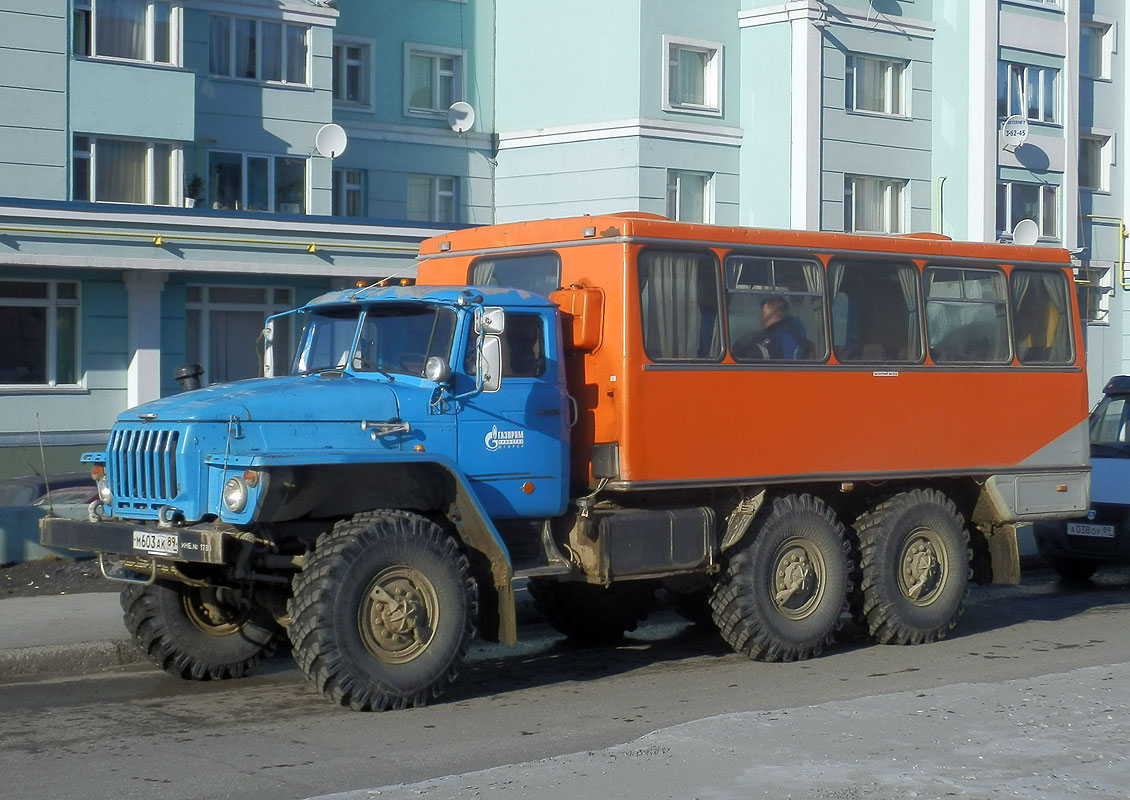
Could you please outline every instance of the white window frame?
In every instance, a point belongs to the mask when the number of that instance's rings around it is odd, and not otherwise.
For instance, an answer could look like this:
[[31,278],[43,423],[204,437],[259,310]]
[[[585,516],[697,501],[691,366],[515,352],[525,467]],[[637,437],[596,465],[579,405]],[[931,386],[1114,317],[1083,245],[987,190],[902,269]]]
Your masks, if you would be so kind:
[[[203,284],[189,283],[184,287],[200,289],[200,300],[188,300],[186,294],[185,311],[191,310],[200,312],[200,323],[199,362],[204,371],[205,381],[209,384],[216,383],[210,379],[212,373],[210,361],[211,341],[210,313],[214,311],[249,312],[262,312],[265,321],[270,316],[294,309],[295,288],[291,286],[272,286],[237,284]],[[263,303],[231,303],[211,300],[211,289],[242,289],[263,290],[268,300]],[[265,325],[272,338],[272,347],[264,353],[264,374],[271,374],[277,360],[273,347],[274,320]],[[290,300],[276,302],[275,293],[280,290],[288,291]],[[289,333],[291,341],[287,343],[288,349],[292,350],[296,333],[293,323]],[[258,342],[247,342],[248,347],[262,347]],[[186,323],[186,353],[187,357],[187,327]]]
[[[145,54],[143,58],[137,59],[114,55],[104,55],[97,52],[98,0],[74,0],[70,31],[70,42],[72,53],[76,57],[132,63],[143,63],[174,67],[180,67],[182,63],[182,5],[180,0],[146,0],[145,43]],[[169,6],[169,61],[156,61],[155,20],[155,6],[162,3]],[[86,30],[85,45],[86,53],[79,52],[74,47],[75,42],[74,27],[79,18],[85,18]]]
[[[666,214],[670,220],[697,223],[714,223],[714,173],[690,170],[668,169],[666,184]],[[680,213],[685,192],[690,190],[687,179],[691,178],[701,180],[703,219],[684,219]]]
[[[1005,114],[1000,116],[1001,120],[1013,115],[1012,110],[1015,101],[1019,101],[1021,109],[1017,113],[1032,122],[1053,125],[1062,125],[1060,107],[1062,101],[1061,78],[1061,70],[1053,67],[1045,67],[1002,60],[997,67],[1005,69]],[[1028,98],[1032,91],[1033,83],[1038,98],[1035,116],[1030,113]],[[1046,83],[1050,76],[1052,83],[1052,97],[1050,110],[1046,105]],[[1020,70],[1020,81],[1014,80],[1014,70]],[[998,75],[998,106],[1000,100],[999,73]]]
[[[662,35],[662,67],[661,89],[662,93],[661,106],[664,111],[717,117],[722,115],[722,70],[723,48],[721,43],[668,35]],[[702,104],[684,102],[672,97],[675,88],[671,82],[671,67],[678,53],[682,50],[698,52],[706,55],[706,64],[703,76],[704,100]]]
[[[845,62],[845,110],[854,113],[888,116],[905,118],[909,116],[907,84],[906,78],[909,71],[909,64],[904,60],[853,53],[848,53]],[[882,71],[884,87],[879,109],[861,108],[859,103],[860,93],[858,61],[876,65]]]
[[[145,140],[122,137],[101,136],[76,132],[72,137],[72,165],[76,159],[87,159],[88,186],[89,198],[74,198],[74,182],[72,169],[71,192],[72,199],[82,202],[106,202],[135,205],[144,205],[162,207],[177,207],[183,204],[183,151],[177,143],[157,140]],[[116,141],[142,143],[146,145],[146,197],[144,202],[132,203],[125,201],[99,199],[97,189],[97,177],[98,141]],[[156,177],[154,159],[154,147],[158,144],[168,146],[170,151],[168,184],[169,188],[169,201],[166,205],[154,202],[156,194]],[[87,151],[76,150],[76,140],[83,137],[90,143]]]
[[[7,298],[0,295],[0,306],[11,307],[37,307],[46,309],[45,325],[46,329],[45,346],[46,350],[45,383],[0,383],[2,390],[16,392],[58,387],[71,388],[81,387],[83,379],[82,358],[82,331],[81,296],[82,286],[80,281],[36,280],[13,278],[1,278],[4,283],[20,283],[47,284],[47,298]],[[62,307],[75,308],[74,354],[75,362],[75,382],[60,384],[57,379],[58,365],[58,309]],[[59,284],[74,285],[76,297],[64,299],[59,298]]]
[[[406,185],[405,208],[405,218],[412,221],[446,223],[455,223],[458,216],[457,198],[458,180],[455,176],[435,175],[414,173],[407,176]],[[429,194],[429,219],[416,219],[409,216],[410,203],[408,203],[407,186],[414,179],[420,181],[427,181]],[[439,210],[443,199],[450,199],[451,219],[439,219]]]
[[1108,194],[1111,190],[1111,169],[1116,160],[1115,134],[1111,131],[1092,129],[1080,133],[1080,164],[1082,163],[1084,142],[1091,143],[1096,143],[1099,149],[1099,186],[1090,186],[1083,183],[1083,172],[1081,168],[1078,174],[1080,190],[1093,193]]
[[[909,181],[905,179],[865,175],[850,175],[845,175],[845,232],[867,234],[884,234],[889,235],[905,233],[907,229],[907,199],[909,192]],[[885,230],[870,230],[857,227],[855,222],[859,217],[857,205],[858,186],[865,182],[874,183],[880,192],[882,205],[881,212]]]
[[[463,99],[466,95],[465,87],[466,73],[466,52],[460,49],[420,43],[406,42],[404,46],[402,95],[403,99],[403,115],[407,117],[445,118],[449,107],[440,108],[439,81],[445,73],[440,67],[440,59],[447,58],[453,59],[452,80],[452,104]],[[409,83],[411,71],[410,65],[412,56],[428,58],[432,61],[432,94],[430,107],[416,107],[411,105],[412,88]]]
[[268,196],[268,208],[248,213],[276,213],[299,214],[304,212],[282,211],[276,207],[276,159],[299,160],[303,162],[304,170],[303,204],[306,210],[304,214],[309,215],[311,206],[311,185],[310,158],[295,154],[274,154],[220,150],[209,150],[207,165],[207,202],[210,208],[217,201],[213,199],[213,188],[211,184],[211,158],[212,154],[236,155],[241,157],[240,207],[236,209],[218,209],[227,210],[247,211],[248,199],[248,159],[267,159],[269,163],[267,192]]
[[[358,168],[335,168],[332,172],[333,204],[339,209],[334,216],[350,218],[357,218],[366,216],[366,196],[365,192],[366,176],[365,170]],[[350,216],[347,212],[349,195],[354,192],[357,194],[360,214]]]
[[[1001,180],[997,182],[998,192],[1003,188],[1005,192],[1005,229],[1001,229],[998,224],[998,236],[1004,240],[1011,240],[1014,225],[1010,226],[1013,215],[1012,205],[1013,201],[1013,187],[1018,185],[1028,187],[1036,187],[1038,191],[1037,205],[1038,215],[1035,221],[1039,228],[1039,240],[1049,242],[1061,240],[1061,227],[1060,223],[1061,211],[1061,194],[1060,187],[1052,184],[1039,184],[1023,181]],[[1055,206],[1054,233],[1048,233],[1048,221],[1045,216],[1044,211],[1047,200],[1046,196],[1048,192],[1052,192]]]
[[1081,38],[1084,29],[1090,29],[1096,32],[1101,59],[1100,74],[1091,74],[1085,71],[1086,67],[1080,56],[1080,77],[1096,80],[1107,81],[1112,80],[1112,70],[1113,56],[1117,51],[1117,30],[1115,20],[1097,17],[1090,17],[1081,20]]
[[[208,17],[208,57],[207,76],[213,78],[219,78],[236,81],[282,86],[311,87],[311,26],[299,24],[278,19],[262,19],[228,14],[210,13]],[[227,72],[213,72],[211,65],[211,18],[221,18],[227,20],[230,26],[229,32],[233,31],[236,21],[255,23],[255,77],[251,78],[235,75],[237,40],[236,35],[229,35],[227,62]],[[263,78],[263,40],[262,27],[264,23],[279,25],[281,30],[280,52],[281,66],[281,78],[268,80]],[[290,81],[287,74],[289,62],[288,54],[289,42],[288,32],[290,28],[302,29],[305,48],[304,81]]]
[[[373,108],[375,101],[374,95],[373,60],[372,54],[375,50],[375,41],[367,39],[354,37],[335,36],[333,46],[331,91],[335,106],[352,110],[363,110]],[[344,93],[349,65],[357,65],[360,76],[360,98],[356,100],[346,99],[340,95]],[[359,61],[354,62],[345,55],[346,48],[361,48],[361,56]]]

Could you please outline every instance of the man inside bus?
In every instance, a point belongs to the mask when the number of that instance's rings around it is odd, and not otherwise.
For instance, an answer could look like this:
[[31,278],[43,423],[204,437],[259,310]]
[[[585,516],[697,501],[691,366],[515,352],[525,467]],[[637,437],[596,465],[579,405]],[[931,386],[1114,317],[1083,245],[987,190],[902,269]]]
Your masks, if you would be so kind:
[[739,358],[758,358],[774,360],[798,359],[803,357],[807,341],[804,325],[790,314],[787,298],[779,295],[772,295],[762,300],[760,312],[762,329],[751,337],[745,337],[734,345],[735,356]]

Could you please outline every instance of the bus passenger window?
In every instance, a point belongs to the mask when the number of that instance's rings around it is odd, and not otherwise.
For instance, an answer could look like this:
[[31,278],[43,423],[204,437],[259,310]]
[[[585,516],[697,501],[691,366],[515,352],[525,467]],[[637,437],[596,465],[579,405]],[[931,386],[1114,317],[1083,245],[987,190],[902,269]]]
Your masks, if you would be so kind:
[[918,294],[919,273],[913,265],[896,263],[834,260],[828,270],[829,295],[833,298],[831,311],[834,355],[839,362],[877,362],[919,363],[922,358],[921,327]]
[[1033,270],[1017,269],[1010,274],[1010,285],[1017,356],[1021,364],[1070,364],[1072,360],[1070,307],[1065,276],[1059,272],[1042,272]]
[[726,316],[731,355],[735,361],[776,360],[823,361],[826,355],[824,323],[823,271],[819,263],[814,261],[732,254],[726,257],[724,268],[726,284]]
[[1006,363],[1011,360],[1008,337],[1007,298],[1003,273],[989,269],[970,269],[930,266],[924,272],[924,286],[926,301],[926,326],[930,356],[937,363]]
[[722,356],[722,340],[720,326],[718,265],[711,252],[647,250],[639,255],[638,274],[641,326],[645,354],[653,361],[719,361]]
[[546,296],[560,287],[561,264],[559,256],[554,252],[546,252],[500,257],[487,257],[476,259],[471,265],[468,277],[469,286],[495,286],[520,289]]

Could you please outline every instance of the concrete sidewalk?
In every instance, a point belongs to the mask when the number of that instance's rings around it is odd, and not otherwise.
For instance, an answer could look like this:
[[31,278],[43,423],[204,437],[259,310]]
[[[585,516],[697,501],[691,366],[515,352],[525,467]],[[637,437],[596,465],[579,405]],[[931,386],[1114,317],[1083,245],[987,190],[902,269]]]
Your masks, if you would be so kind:
[[[148,657],[134,645],[124,624],[118,594],[110,592],[0,599],[0,681],[79,674],[139,663],[148,663]],[[1020,538],[1021,565],[1029,569],[1042,565],[1030,532]],[[518,594],[520,622],[538,617],[527,591],[521,590]]]

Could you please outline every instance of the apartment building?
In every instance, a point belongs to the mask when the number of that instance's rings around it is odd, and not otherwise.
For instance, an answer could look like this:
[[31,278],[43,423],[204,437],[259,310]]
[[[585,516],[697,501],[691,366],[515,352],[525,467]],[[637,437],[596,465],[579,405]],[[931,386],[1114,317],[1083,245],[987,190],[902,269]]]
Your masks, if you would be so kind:
[[[1124,179],[1127,69],[1121,42],[1127,10],[1119,0],[572,0],[0,0],[0,474],[27,472],[41,428],[53,469],[72,465],[75,452],[101,443],[115,414],[136,402],[178,390],[171,372],[187,360],[204,364],[206,381],[245,377],[261,370],[255,343],[266,316],[332,287],[411,272],[416,243],[444,227],[630,209],[707,222],[891,234],[930,230],[959,239],[1006,240],[1018,235],[1075,253],[1093,398],[1109,375],[1130,371],[1124,265],[1127,198]],[[271,330],[263,359],[285,362],[294,330]]]

